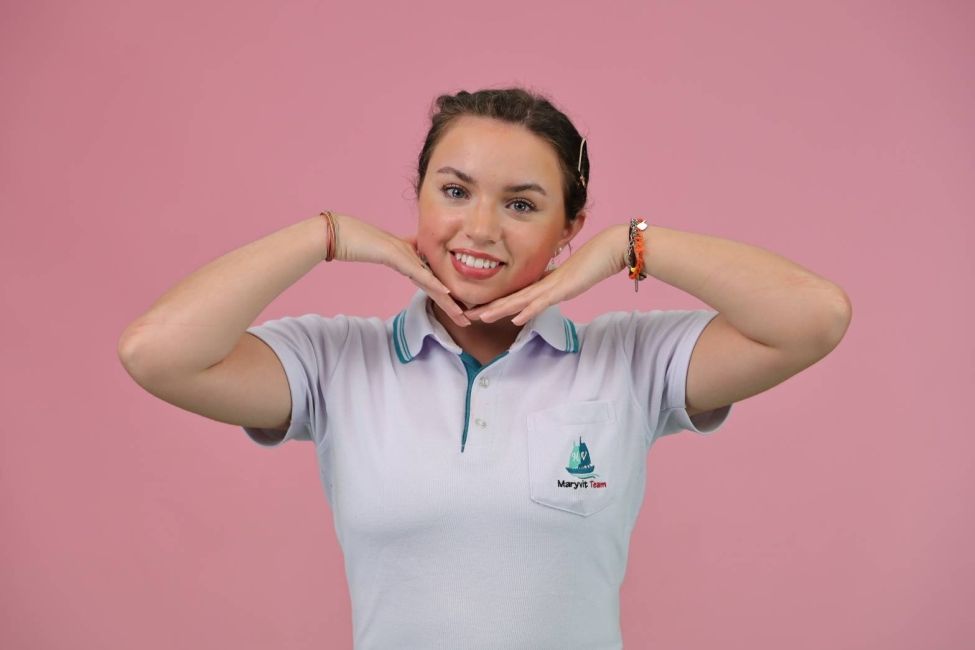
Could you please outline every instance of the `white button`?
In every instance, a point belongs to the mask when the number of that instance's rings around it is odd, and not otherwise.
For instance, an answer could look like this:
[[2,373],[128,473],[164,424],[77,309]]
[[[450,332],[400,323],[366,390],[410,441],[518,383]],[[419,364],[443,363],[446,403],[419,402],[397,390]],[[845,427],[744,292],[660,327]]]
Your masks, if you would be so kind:
[[480,418],[476,418],[475,420],[475,424],[481,428],[485,428],[487,425],[486,421]]
[[481,377],[479,380],[479,385],[484,388],[488,387],[490,382],[488,378],[486,377]]

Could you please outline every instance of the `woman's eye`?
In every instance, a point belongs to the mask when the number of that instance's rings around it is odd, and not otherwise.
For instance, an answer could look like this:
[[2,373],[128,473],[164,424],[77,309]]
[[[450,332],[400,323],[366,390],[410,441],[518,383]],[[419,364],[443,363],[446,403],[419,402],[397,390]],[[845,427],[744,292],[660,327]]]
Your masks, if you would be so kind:
[[512,202],[512,205],[521,204],[527,207],[524,209],[518,209],[515,211],[522,212],[530,212],[535,210],[535,206],[529,202],[521,199],[519,199]]
[[463,193],[464,191],[463,189],[457,186],[452,185],[448,185],[442,189],[449,198],[462,198],[462,196],[451,194],[452,191],[455,191]]

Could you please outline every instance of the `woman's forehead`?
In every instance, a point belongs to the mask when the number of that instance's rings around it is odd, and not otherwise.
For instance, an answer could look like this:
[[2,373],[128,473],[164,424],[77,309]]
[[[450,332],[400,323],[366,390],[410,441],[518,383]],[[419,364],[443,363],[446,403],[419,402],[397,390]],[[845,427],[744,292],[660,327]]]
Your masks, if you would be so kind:
[[522,125],[504,122],[496,119],[471,116],[462,116],[453,123],[442,137],[431,157],[431,168],[435,171],[444,166],[458,169],[477,179],[481,176],[491,176],[508,181],[518,177],[519,182],[533,175],[538,183],[557,181],[559,173],[558,158],[552,145]]

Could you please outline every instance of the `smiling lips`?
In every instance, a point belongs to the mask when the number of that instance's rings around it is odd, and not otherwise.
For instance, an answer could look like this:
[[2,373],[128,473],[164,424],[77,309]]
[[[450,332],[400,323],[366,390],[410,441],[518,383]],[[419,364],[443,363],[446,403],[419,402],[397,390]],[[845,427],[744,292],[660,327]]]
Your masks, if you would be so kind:
[[455,268],[462,276],[473,279],[485,279],[491,277],[500,271],[505,264],[493,258],[476,256],[460,251],[451,251],[451,259]]

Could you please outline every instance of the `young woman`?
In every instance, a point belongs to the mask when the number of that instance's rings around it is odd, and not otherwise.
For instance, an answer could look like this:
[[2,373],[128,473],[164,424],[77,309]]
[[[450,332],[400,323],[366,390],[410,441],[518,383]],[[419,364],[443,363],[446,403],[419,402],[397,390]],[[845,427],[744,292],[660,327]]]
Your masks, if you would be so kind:
[[[517,88],[440,96],[419,161],[416,187],[419,217],[415,239],[403,240],[348,214],[322,213],[257,240],[208,264],[175,286],[125,332],[119,346],[120,358],[139,385],[176,406],[243,428],[258,443],[269,446],[296,439],[314,441],[322,479],[346,562],[356,648],[620,648],[619,597],[632,529],[644,495],[646,456],[656,438],[684,430],[710,434],[724,423],[734,403],[768,389],[816,362],[837,345],[851,320],[851,306],[841,287],[773,253],[742,243],[619,218],[556,266],[553,262],[585,224],[589,164],[586,143],[566,116],[544,98]],[[412,279],[419,289],[403,310],[387,319],[306,314],[249,326],[267,304],[329,255],[337,261],[384,264]],[[608,312],[587,324],[573,323],[556,306],[605,280],[637,282],[642,272],[695,295],[714,310]]]

